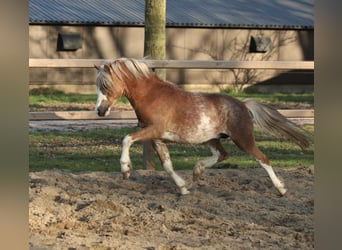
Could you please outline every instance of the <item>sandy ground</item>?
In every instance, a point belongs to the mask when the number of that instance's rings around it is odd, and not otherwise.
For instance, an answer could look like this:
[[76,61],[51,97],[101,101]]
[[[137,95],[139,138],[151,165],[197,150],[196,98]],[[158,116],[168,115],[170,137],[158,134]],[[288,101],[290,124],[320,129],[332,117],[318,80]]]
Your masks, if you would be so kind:
[[[280,197],[263,168],[208,169],[201,178],[200,182],[192,187],[190,195],[181,196],[172,181],[164,171],[152,171],[142,170],[134,171],[130,180],[123,180],[120,173],[89,172],[85,173],[73,173],[57,170],[50,170],[29,173],[29,239],[30,249],[140,249],[150,250],[157,249],[163,250],[180,249],[314,249],[314,223],[313,219],[314,207],[314,167],[285,169],[275,168],[276,173],[287,183],[288,191],[285,197]],[[192,171],[178,171],[187,181],[191,183]]]

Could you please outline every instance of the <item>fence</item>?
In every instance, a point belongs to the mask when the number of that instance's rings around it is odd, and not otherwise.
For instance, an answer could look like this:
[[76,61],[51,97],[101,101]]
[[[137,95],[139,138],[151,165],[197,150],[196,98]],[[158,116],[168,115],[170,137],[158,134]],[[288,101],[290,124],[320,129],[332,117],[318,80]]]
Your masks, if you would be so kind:
[[[140,62],[144,62],[151,68],[163,68],[174,69],[178,68],[191,69],[287,69],[310,70],[314,70],[314,61],[236,61],[214,60],[206,61],[208,60],[147,60],[139,60]],[[34,68],[50,68],[59,67],[68,68],[66,67],[75,68],[91,68],[97,65],[110,62],[112,60],[96,59],[38,59],[31,58],[29,61],[29,67]]]
[[[151,68],[180,69],[266,69],[289,70],[314,70],[314,61],[236,61],[214,60],[209,61],[203,60],[151,60],[138,60],[145,63]],[[29,112],[29,120],[82,120],[125,119],[136,119],[134,111],[112,111],[108,117],[99,117],[92,111],[67,111],[61,112],[58,111],[54,112]],[[31,58],[29,61],[29,68],[91,68],[95,65],[99,65],[110,62],[110,60],[98,59],[37,59]],[[313,123],[314,110],[278,110],[284,115],[289,118],[294,120],[299,119],[306,119],[309,123]]]

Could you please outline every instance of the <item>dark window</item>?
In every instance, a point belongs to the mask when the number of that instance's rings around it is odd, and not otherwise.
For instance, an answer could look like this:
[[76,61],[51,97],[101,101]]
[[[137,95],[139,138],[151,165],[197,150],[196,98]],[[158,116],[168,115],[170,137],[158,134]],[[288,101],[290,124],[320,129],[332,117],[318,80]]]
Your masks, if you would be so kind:
[[80,34],[76,33],[60,33],[58,34],[57,45],[57,51],[75,51],[78,49],[82,48],[82,40]]

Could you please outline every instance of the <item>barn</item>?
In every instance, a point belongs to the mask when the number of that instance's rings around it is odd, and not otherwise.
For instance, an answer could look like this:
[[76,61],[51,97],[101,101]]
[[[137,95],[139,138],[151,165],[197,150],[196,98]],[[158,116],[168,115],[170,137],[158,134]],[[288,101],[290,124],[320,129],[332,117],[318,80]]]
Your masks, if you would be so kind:
[[[258,0],[241,1],[223,0],[202,1],[190,0],[166,0],[167,5],[166,36],[166,59],[209,60],[288,60],[293,61],[314,60],[314,0],[289,0],[285,1],[273,0],[268,1]],[[103,59],[126,57],[142,58],[144,42],[144,12],[145,2],[137,0],[72,0],[29,0],[29,58],[70,58]],[[277,91],[313,91],[313,71],[245,70],[213,70],[195,69],[189,70],[169,69],[166,78],[189,89],[217,91],[230,86],[257,86],[261,89],[266,86],[277,85]],[[94,93],[95,70],[62,68],[54,69],[30,68],[30,88],[46,86],[54,86],[69,92]]]

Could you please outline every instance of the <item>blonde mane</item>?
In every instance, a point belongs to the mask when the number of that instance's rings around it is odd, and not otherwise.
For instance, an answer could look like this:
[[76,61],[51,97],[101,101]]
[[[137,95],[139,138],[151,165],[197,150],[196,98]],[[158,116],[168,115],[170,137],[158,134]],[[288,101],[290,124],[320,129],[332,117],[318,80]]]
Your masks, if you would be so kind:
[[122,65],[124,65],[133,76],[137,79],[141,78],[142,77],[150,77],[151,73],[151,72],[147,65],[136,60],[137,59],[127,58],[121,58],[116,60],[110,64],[111,68],[121,81],[122,79],[123,81],[123,77],[128,77],[127,73],[123,70]]
[[[143,77],[149,77],[153,74],[145,63],[140,62],[135,59],[129,58],[121,58],[115,60],[112,62],[107,64],[111,72],[115,73],[118,78],[122,81],[129,76],[128,71],[134,78],[139,79]],[[113,87],[113,82],[111,76],[105,70],[104,65],[99,67],[98,77],[96,81],[98,86],[104,94],[111,90],[114,86]],[[125,71],[124,66],[126,69]]]

